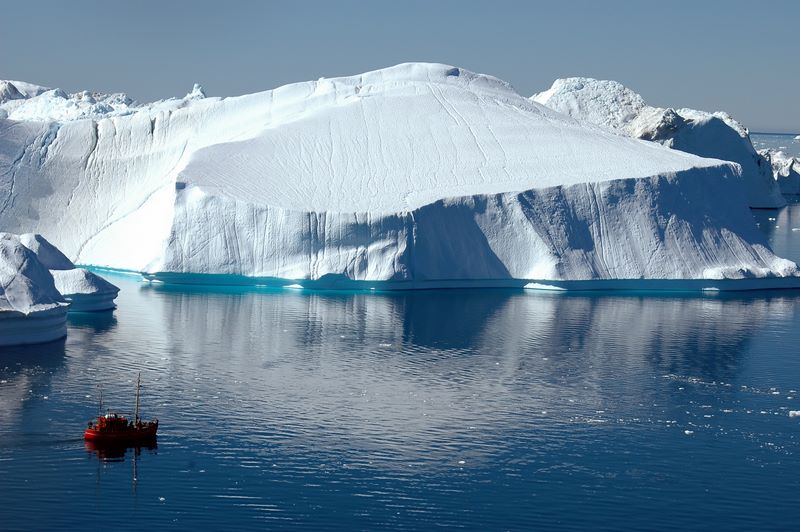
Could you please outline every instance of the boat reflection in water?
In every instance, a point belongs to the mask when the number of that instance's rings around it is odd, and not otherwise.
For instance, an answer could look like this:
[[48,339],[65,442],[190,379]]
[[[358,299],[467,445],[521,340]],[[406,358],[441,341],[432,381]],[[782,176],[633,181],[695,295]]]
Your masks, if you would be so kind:
[[128,454],[128,450],[132,451],[131,457],[135,462],[141,455],[143,450],[147,450],[151,454],[157,454],[157,443],[153,442],[142,445],[131,446],[129,445],[117,445],[101,444],[91,441],[85,441],[85,447],[88,452],[96,457],[101,462],[124,462]]

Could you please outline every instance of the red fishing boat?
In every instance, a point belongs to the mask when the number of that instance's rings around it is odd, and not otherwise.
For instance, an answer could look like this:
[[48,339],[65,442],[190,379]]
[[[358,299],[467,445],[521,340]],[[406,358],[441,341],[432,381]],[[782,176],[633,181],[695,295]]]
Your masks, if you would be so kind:
[[158,420],[144,421],[139,417],[140,395],[140,373],[137,379],[135,409],[134,418],[130,420],[122,414],[109,412],[102,415],[102,392],[100,396],[100,414],[95,421],[89,421],[88,426],[84,433],[84,440],[100,445],[124,445],[151,442],[155,440],[158,427]]

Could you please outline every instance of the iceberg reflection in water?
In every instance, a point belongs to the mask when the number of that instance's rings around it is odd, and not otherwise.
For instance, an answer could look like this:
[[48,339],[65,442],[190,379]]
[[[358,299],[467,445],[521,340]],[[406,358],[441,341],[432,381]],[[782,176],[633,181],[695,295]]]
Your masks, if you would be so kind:
[[[800,362],[783,348],[798,343],[798,293],[662,297],[610,294],[556,294],[501,290],[458,290],[372,294],[149,285],[122,276],[111,278],[121,289],[115,319],[70,321],[69,337],[56,357],[0,355],[0,487],[5,499],[4,522],[19,526],[36,503],[42,528],[70,527],[102,513],[113,503],[124,528],[176,523],[181,527],[271,527],[341,529],[390,527],[423,528],[438,525],[498,528],[554,527],[693,526],[701,519],[727,529],[750,528],[761,522],[786,527],[800,516],[791,498],[774,496],[797,489],[798,423],[787,414],[800,403],[793,395],[800,377]],[[95,384],[103,384],[109,408],[129,408],[132,379],[140,368],[144,376],[143,409],[161,420],[158,453],[141,453],[139,467],[145,472],[130,492],[131,465],[107,463],[98,478],[96,460],[87,462],[80,431],[96,409]]]

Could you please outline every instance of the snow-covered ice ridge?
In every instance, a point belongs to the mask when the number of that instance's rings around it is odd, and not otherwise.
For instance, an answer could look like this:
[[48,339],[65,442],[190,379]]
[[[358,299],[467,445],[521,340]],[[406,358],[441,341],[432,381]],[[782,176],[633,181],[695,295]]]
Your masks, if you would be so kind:
[[786,205],[779,186],[774,180],[769,162],[756,152],[750,140],[748,130],[725,112],[712,113],[690,109],[657,108],[647,105],[639,94],[615,81],[576,77],[556,80],[550,89],[532,96],[532,100],[555,110],[629,136],[661,143],[672,148],[701,156],[736,162],[741,165],[750,206],[756,208],[776,208]]
[[118,112],[64,119],[61,112],[37,114],[37,120],[0,119],[0,227],[11,231],[32,230],[45,234],[75,263],[147,273],[162,280],[203,281],[187,274],[203,274],[213,282],[242,282],[323,287],[421,288],[440,286],[599,286],[621,282],[624,287],[650,286],[735,289],[798,284],[798,266],[773,254],[749,214],[739,165],[699,157],[619,135],[557,113],[522,96],[504,81],[447,65],[412,63],[349,77],[292,84],[269,91],[232,98],[206,98],[198,86],[186,97],[130,107]]

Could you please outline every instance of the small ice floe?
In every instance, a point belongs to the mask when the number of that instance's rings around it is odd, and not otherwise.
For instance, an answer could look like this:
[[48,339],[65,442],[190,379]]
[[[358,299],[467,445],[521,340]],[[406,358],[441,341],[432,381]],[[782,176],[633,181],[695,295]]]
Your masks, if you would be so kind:
[[694,434],[694,431],[690,430],[684,430],[684,434],[686,435],[690,435]]
[[463,465],[465,464],[465,460],[459,460],[458,463],[459,465]]
[[159,501],[162,502],[166,501],[165,500],[165,497],[159,497]]
[[793,410],[788,412],[788,414],[790,418],[800,417],[800,410]]

